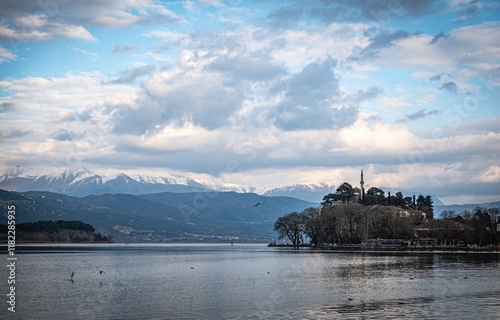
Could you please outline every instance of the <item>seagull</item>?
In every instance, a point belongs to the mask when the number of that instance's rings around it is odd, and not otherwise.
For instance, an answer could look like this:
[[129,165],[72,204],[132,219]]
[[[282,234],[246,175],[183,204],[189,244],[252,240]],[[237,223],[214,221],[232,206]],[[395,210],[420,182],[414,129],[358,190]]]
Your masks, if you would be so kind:
[[252,207],[256,207],[262,204],[263,204],[267,203],[265,201],[261,201],[257,203]]
[[16,165],[17,168],[21,167],[19,166],[21,165]]
[[75,272],[71,272],[70,275],[70,279],[65,280],[67,281],[71,281],[72,284],[74,284],[74,279],[73,281],[74,273]]

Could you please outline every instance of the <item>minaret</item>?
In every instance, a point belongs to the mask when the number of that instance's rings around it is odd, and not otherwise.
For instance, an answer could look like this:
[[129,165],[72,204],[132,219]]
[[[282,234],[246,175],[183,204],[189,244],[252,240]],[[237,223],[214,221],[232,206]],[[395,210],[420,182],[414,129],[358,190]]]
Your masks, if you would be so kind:
[[363,176],[363,170],[361,170],[361,178],[360,182],[361,188],[361,199],[364,204],[365,198],[364,181]]

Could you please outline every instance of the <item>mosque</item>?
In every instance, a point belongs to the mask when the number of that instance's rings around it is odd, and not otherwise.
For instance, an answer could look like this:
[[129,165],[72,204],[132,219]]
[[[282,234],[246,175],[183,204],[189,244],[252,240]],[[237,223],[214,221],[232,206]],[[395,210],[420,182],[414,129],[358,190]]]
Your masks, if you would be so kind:
[[363,174],[363,170],[361,170],[360,188],[356,187],[353,188],[353,194],[355,199],[358,199],[363,202],[365,198],[364,179]]

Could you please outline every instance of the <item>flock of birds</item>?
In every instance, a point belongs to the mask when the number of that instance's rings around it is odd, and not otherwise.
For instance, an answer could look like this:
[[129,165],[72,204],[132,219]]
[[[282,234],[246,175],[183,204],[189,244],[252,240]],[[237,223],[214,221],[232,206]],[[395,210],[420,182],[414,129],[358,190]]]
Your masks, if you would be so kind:
[[[74,279],[75,272],[72,271],[70,274],[70,277],[69,282],[70,280],[73,284],[74,283]],[[353,301],[354,299],[349,297],[348,296],[347,301]],[[105,273],[104,271],[100,270],[99,273],[101,275]],[[408,279],[412,280],[415,280],[415,277],[411,277]],[[463,279],[467,279],[469,277],[465,276],[464,275]],[[195,269],[192,265],[190,268],[191,270]],[[264,203],[266,202],[262,202],[255,205],[256,206],[260,204]],[[267,274],[270,274],[270,271],[267,271]],[[100,286],[102,286],[102,282],[100,282]],[[455,278],[458,278],[458,276],[455,276]]]
[[[67,280],[71,282],[72,283],[74,283],[74,279],[75,273],[73,270],[70,274],[70,279]],[[266,203],[266,201],[261,201],[257,203],[252,207],[256,207],[258,206]],[[101,275],[106,272],[101,270],[99,273]],[[267,274],[270,274],[270,271],[267,271]],[[190,269],[194,269],[194,267],[190,267]],[[19,167],[19,165],[16,165],[16,167]],[[101,284],[102,286],[102,281]],[[84,260],[83,262],[85,262]]]
[[[70,279],[67,280],[71,282],[72,283],[74,283],[74,279],[75,273],[73,270],[70,274]],[[257,207],[258,206],[266,203],[266,201],[261,201],[252,206],[255,207]],[[101,275],[106,272],[100,270],[99,273]],[[267,271],[267,274],[270,274],[270,271]],[[16,165],[16,167],[19,167],[21,165]],[[190,267],[190,269],[194,269],[194,267]],[[102,286],[102,281],[101,284]],[[84,260],[83,262],[85,262]]]

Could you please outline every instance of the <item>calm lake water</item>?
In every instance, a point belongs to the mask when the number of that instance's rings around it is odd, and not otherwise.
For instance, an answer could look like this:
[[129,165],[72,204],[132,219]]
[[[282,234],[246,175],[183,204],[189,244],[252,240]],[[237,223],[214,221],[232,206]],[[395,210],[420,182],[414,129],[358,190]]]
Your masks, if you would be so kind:
[[[37,246],[36,252],[17,245],[16,294],[16,315],[8,313],[6,303],[8,268],[4,266],[0,271],[4,301],[0,310],[0,319],[276,319],[378,319],[382,318],[407,319],[500,319],[500,253],[448,253],[384,252],[347,253],[315,252],[308,249],[269,248],[264,245],[160,245],[114,244],[109,245]],[[75,272],[74,281],[69,281],[71,272]],[[7,254],[0,256],[6,264]]]

